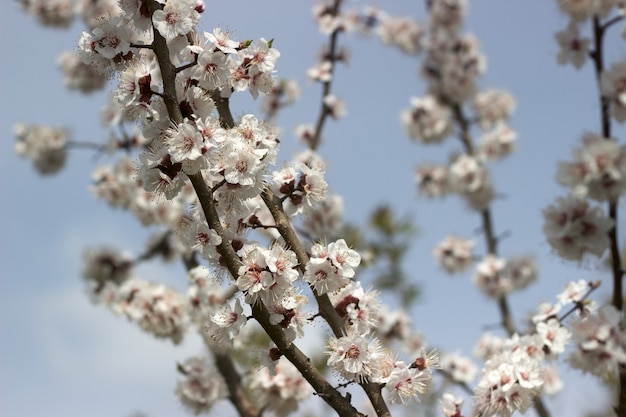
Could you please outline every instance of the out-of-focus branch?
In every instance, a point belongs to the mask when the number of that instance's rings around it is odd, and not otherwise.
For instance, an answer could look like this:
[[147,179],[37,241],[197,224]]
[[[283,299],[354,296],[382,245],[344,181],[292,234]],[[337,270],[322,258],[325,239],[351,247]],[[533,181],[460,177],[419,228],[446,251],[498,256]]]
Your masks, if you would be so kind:
[[[321,107],[316,124],[314,133],[309,143],[310,149],[315,151],[319,146],[321,141],[321,134],[326,120],[330,114],[328,110],[327,106],[324,102],[324,98],[330,94],[332,82],[335,70],[336,59],[337,41],[339,30],[335,29],[329,37],[328,58],[331,64],[330,71],[330,80],[322,82],[322,94]],[[331,13],[333,17],[338,15],[342,0],[335,0]]]
[[[464,114],[462,107],[458,104],[453,104],[452,108],[455,121],[459,127],[461,140],[467,154],[473,157],[474,151],[473,143],[469,129],[470,125],[469,121]],[[497,255],[497,245],[498,241],[494,229],[490,208],[487,207],[481,211],[482,228],[485,238],[485,242],[488,253],[495,256]],[[510,337],[517,332],[512,316],[506,295],[502,294],[497,301],[502,323]],[[536,396],[533,401],[537,414],[541,417],[550,417],[550,413],[545,406],[540,396]]]
[[[475,152],[470,132],[470,124],[460,104],[452,104],[454,119],[460,130],[461,141],[467,154],[473,157]],[[490,208],[487,207],[481,211],[482,230],[485,237],[485,244],[487,249],[487,253],[496,256],[497,254],[497,241],[496,234],[494,230],[492,217]],[[498,306],[500,313],[502,324],[510,336],[517,332],[512,317],[506,296],[502,294],[498,299]]]
[[[601,111],[600,115],[602,134],[609,141],[611,136],[610,102],[611,98],[603,95],[602,91],[601,78],[604,71],[604,53],[603,42],[606,29],[618,20],[614,19],[602,25],[599,17],[593,17],[593,39],[594,49],[590,54],[594,64],[596,78]],[[612,304],[618,311],[623,312],[624,308],[623,280],[624,272],[622,266],[618,240],[617,226],[618,224],[618,199],[608,202],[608,214],[615,224],[608,233],[610,242],[611,264],[613,283]],[[619,380],[617,406],[614,408],[618,417],[626,416],[626,366],[619,364]]]

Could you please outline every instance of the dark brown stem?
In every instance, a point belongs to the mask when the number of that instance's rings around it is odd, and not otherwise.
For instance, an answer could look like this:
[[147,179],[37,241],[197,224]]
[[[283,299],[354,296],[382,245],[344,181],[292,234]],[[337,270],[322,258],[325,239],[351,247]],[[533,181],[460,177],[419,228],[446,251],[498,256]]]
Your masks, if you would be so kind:
[[[615,23],[615,19],[609,21],[602,25],[598,17],[593,18],[594,49],[591,54],[594,65],[599,98],[601,110],[601,124],[602,134],[607,140],[611,140],[611,129],[610,108],[611,98],[603,96],[601,81],[604,69],[604,64],[603,43],[605,31],[611,24]],[[624,273],[621,263],[621,259],[618,241],[617,227],[618,221],[618,201],[609,201],[608,208],[608,214],[615,224],[608,233],[610,242],[611,264],[611,268],[613,279],[612,305],[619,311],[623,313],[624,307],[623,282]],[[615,408],[616,413],[618,417],[626,416],[626,366],[619,365],[619,380],[617,404]]]
[[598,89],[599,100],[601,108],[601,121],[602,135],[606,138],[610,138],[611,134],[611,130],[609,109],[610,99],[602,95],[601,78],[604,70],[603,47],[604,30],[600,22],[599,18],[595,17],[593,21],[594,45],[594,49],[591,54],[594,65]]
[[136,44],[132,43],[131,42],[130,47],[134,48],[143,49],[153,49],[152,45],[148,45]]
[[[163,91],[162,96],[168,112],[171,121],[177,124],[183,123],[183,117],[178,104],[175,84],[176,76],[176,69],[169,59],[169,51],[165,38],[153,27],[153,48],[160,68],[163,84]],[[160,10],[160,5],[154,0],[148,0],[148,8],[151,16],[156,10]]]
[[230,110],[229,103],[229,98],[221,97],[219,89],[216,89],[211,92],[211,97],[215,104],[220,118],[220,125],[225,129],[230,129],[235,126],[234,119]]
[[620,251],[618,243],[617,229],[616,225],[618,224],[618,205],[617,201],[609,202],[609,216],[614,222],[614,227],[609,232],[611,259],[611,266],[613,278],[613,284],[612,305],[621,312],[624,307],[623,280],[624,270],[622,269]]
[[[319,147],[321,140],[321,134],[326,120],[330,114],[327,107],[324,102],[324,98],[330,94],[332,81],[334,76],[336,61],[337,63],[336,57],[337,41],[339,30],[334,30],[329,38],[328,55],[326,58],[331,64],[330,75],[331,77],[329,81],[324,81],[322,84],[322,102],[320,112],[316,124],[314,133],[309,145],[310,149],[315,151]],[[336,17],[338,15],[341,4],[341,0],[335,0],[331,14]]]

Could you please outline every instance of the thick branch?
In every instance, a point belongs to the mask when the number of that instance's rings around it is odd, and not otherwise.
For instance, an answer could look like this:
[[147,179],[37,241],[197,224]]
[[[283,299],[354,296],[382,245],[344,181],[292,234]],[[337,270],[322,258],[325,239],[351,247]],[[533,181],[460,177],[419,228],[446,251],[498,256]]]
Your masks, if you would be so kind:
[[[178,124],[183,122],[183,117],[178,104],[177,98],[175,81],[176,77],[176,69],[169,59],[169,52],[166,39],[153,27],[153,47],[161,72],[164,90],[162,96],[170,118],[174,123]],[[151,17],[155,11],[160,9],[160,5],[154,0],[148,0],[148,6]]]

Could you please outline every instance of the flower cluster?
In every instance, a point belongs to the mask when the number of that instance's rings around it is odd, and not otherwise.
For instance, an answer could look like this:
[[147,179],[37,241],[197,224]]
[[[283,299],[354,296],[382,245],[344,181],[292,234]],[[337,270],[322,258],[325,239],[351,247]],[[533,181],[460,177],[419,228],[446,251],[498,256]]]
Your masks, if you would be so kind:
[[587,197],[600,201],[615,201],[622,195],[626,193],[626,146],[620,146],[617,140],[605,138],[588,132],[583,137],[583,147],[573,150],[574,162],[560,162],[557,174],[557,180],[562,184],[572,188],[572,194],[582,197]]
[[328,356],[327,365],[348,381],[367,381],[376,382],[381,380],[384,375],[384,368],[391,360],[388,354],[379,340],[375,338],[371,338],[366,334],[362,334],[352,331],[347,335],[339,338],[331,337],[327,343],[327,352]]
[[484,257],[482,261],[477,264],[473,279],[473,283],[486,295],[493,298],[498,298],[504,295],[517,290],[523,289],[536,280],[537,276],[537,267],[533,260],[527,257],[513,258],[508,260],[489,254]]
[[227,389],[225,383],[209,362],[207,358],[201,357],[191,357],[182,364],[177,365],[181,376],[178,380],[175,391],[182,404],[196,415],[208,412],[217,401],[227,397]]
[[277,417],[285,417],[299,409],[299,403],[311,396],[313,393],[313,389],[302,376],[295,367],[284,358],[280,358],[274,368],[273,372],[270,372],[269,368],[264,367],[258,372],[253,372],[250,387],[262,406],[266,409],[273,412]]
[[136,323],[145,331],[152,334],[158,338],[166,338],[177,344],[181,342],[190,320],[187,301],[185,297],[177,291],[162,285],[153,283],[137,278],[129,278],[118,286],[112,281],[107,281],[105,286],[99,292],[97,301],[104,304],[116,313],[125,315],[128,319]]
[[542,387],[543,381],[540,362],[543,358],[542,348],[536,337],[528,336],[519,337],[515,335],[506,341],[501,352],[490,357],[484,366],[482,377],[474,391],[474,410],[473,415],[490,416],[497,414],[506,417],[511,416],[515,411],[526,412],[533,404],[533,398],[538,394]]
[[310,212],[319,203],[325,201],[327,189],[327,184],[324,179],[325,167],[320,158],[314,153],[300,155],[292,164],[272,173],[272,180],[271,187],[275,194],[285,201],[284,207],[285,211],[288,215],[293,215]]
[[601,91],[604,97],[608,99],[611,105],[611,111],[612,115],[618,122],[622,123],[626,121],[626,60],[613,64],[609,69],[602,73],[601,78]]
[[469,384],[474,381],[478,373],[478,368],[472,361],[472,360],[462,355],[458,352],[443,354],[441,360],[441,368],[443,371],[452,381],[464,384]]
[[18,124],[14,128],[17,141],[14,146],[16,153],[21,156],[31,159],[36,170],[41,174],[46,175],[56,173],[64,167],[67,155],[67,150],[68,132],[62,128],[58,128],[42,125],[35,125]]
[[326,247],[319,243],[314,245],[311,249],[311,256],[307,264],[303,278],[319,294],[324,294],[333,292],[345,286],[355,275],[354,269],[360,264],[361,258],[357,252],[349,248],[344,239],[339,240],[331,243]]
[[626,362],[626,331],[622,319],[622,315],[612,304],[599,309],[591,314],[581,318],[572,326],[572,338],[577,348],[569,358],[569,363],[574,367],[601,377],[607,376],[615,373],[619,365],[624,366]]
[[101,248],[93,248],[85,251],[84,258],[84,268],[82,274],[84,278],[95,283],[94,293],[98,292],[109,282],[117,285],[121,284],[132,275],[132,269],[134,261],[130,254],[120,252],[113,248],[105,247]]
[[467,240],[454,236],[449,236],[433,249],[433,254],[438,264],[448,273],[455,273],[467,270],[472,264],[474,260],[472,249],[475,243],[471,240]]
[[95,70],[92,66],[85,64],[77,54],[73,52],[62,52],[57,59],[57,63],[63,74],[63,80],[65,85],[72,90],[78,90],[84,93],[89,93],[100,90],[105,86],[106,79],[101,73]]
[[559,197],[556,203],[543,210],[544,222],[543,230],[549,243],[561,257],[571,260],[581,260],[586,253],[590,253],[600,257],[608,247],[609,241],[607,233],[614,225],[612,220],[606,216],[601,208],[592,205],[585,199],[573,196]]
[[453,133],[451,121],[451,113],[448,107],[440,103],[434,95],[427,95],[423,98],[411,97],[411,108],[402,112],[401,116],[404,127],[408,136],[413,139],[425,143],[439,143],[446,137]]
[[348,326],[358,333],[364,334],[376,329],[380,323],[381,307],[377,291],[365,291],[362,287],[360,281],[351,281],[339,290],[329,294],[332,304],[337,312],[344,320]]
[[73,20],[74,16],[74,6],[71,0],[18,0],[25,12],[30,14],[38,20],[41,24],[45,26],[66,28],[69,27]]

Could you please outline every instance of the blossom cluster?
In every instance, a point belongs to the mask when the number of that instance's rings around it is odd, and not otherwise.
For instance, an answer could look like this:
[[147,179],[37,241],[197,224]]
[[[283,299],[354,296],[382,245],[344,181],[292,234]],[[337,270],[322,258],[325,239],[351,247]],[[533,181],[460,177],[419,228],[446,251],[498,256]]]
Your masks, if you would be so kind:
[[[532,320],[535,326],[532,333],[521,335],[515,334],[507,339],[502,339],[489,334],[484,337],[476,349],[476,354],[486,359],[482,377],[475,389],[475,398],[473,415],[489,416],[497,414],[501,416],[510,416],[516,411],[524,412],[532,406],[534,397],[541,392],[551,394],[557,391],[562,385],[551,363],[563,353],[571,339],[576,339],[576,323],[572,327],[572,331],[563,325],[557,315],[561,307],[573,303],[580,304],[588,294],[589,286],[585,281],[569,283],[563,292],[557,296],[558,303],[554,305],[542,304]],[[576,352],[573,357],[578,357]]]
[[614,225],[613,220],[607,217],[601,208],[592,204],[586,199],[570,195],[565,197],[559,197],[555,204],[549,206],[543,210],[544,220],[543,230],[549,243],[561,257],[571,260],[581,260],[585,254],[593,254],[600,257],[608,247],[609,241],[607,233]]
[[23,157],[31,159],[36,170],[40,173],[45,175],[55,173],[64,167],[67,156],[67,152],[68,132],[63,128],[58,128],[42,125],[35,125],[17,124],[14,129],[16,135],[17,141],[14,146],[16,153]]
[[528,257],[523,257],[507,259],[501,258],[494,255],[487,254],[476,266],[473,282],[485,295],[496,299],[504,295],[524,288],[536,280],[537,276],[537,267],[533,259]]
[[178,380],[175,391],[182,404],[196,415],[208,412],[217,401],[227,397],[227,393],[226,384],[210,363],[208,359],[204,357],[195,356],[188,359],[177,367],[181,375]]
[[313,389],[302,376],[295,367],[284,358],[280,358],[275,365],[272,373],[269,368],[265,367],[253,374],[250,386],[262,406],[271,411],[278,417],[285,417],[298,410],[299,404],[313,394]]

